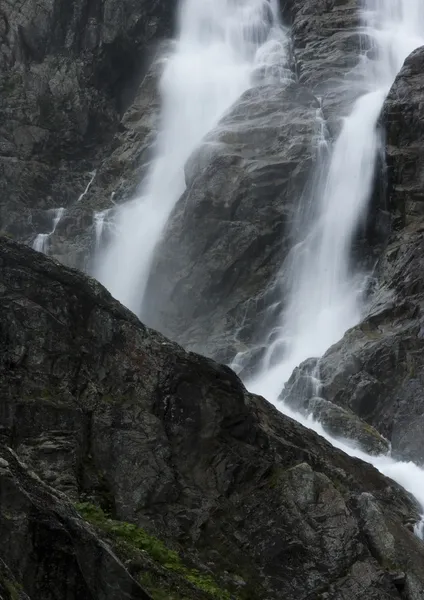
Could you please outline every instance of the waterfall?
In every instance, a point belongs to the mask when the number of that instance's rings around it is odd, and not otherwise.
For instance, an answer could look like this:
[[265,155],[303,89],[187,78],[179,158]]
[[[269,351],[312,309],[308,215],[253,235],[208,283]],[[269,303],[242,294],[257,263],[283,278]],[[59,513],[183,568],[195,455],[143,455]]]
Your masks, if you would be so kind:
[[167,59],[160,83],[162,103],[157,155],[143,184],[141,195],[118,209],[113,238],[101,256],[96,258],[95,276],[109,289],[114,296],[133,311],[142,316],[141,307],[154,251],[170,214],[185,188],[184,165],[192,152],[225,112],[245,90],[251,87],[255,70],[268,64],[278,55],[284,52],[284,35],[279,23],[278,0],[183,0],[179,14],[179,34],[174,51]]
[[91,177],[86,187],[77,200],[77,204],[81,202],[82,200],[87,194],[90,189],[90,188],[93,183],[97,173],[97,171],[95,170],[89,173],[89,174]]
[[[352,241],[358,226],[366,214],[368,202],[371,192],[376,155],[381,143],[377,123],[385,99],[406,57],[416,48],[424,44],[424,5],[421,0],[365,0],[362,12],[363,29],[372,43],[372,57],[363,56],[364,76],[360,84],[365,91],[355,103],[349,116],[345,118],[339,135],[332,150],[326,178],[315,196],[316,206],[312,207],[313,214],[303,224],[305,235],[296,245],[291,254],[291,286],[286,307],[274,332],[258,377],[247,383],[250,390],[261,394],[276,404],[280,410],[325,437],[335,446],[349,454],[371,463],[384,474],[398,482],[415,496],[424,508],[424,471],[412,463],[398,462],[388,456],[373,457],[329,436],[319,424],[292,411],[277,399],[294,368],[309,357],[321,357],[333,343],[342,338],[347,329],[360,322],[363,276],[354,272],[350,260]],[[422,524],[416,527],[416,533],[422,537],[424,528]]]
[[65,212],[65,208],[61,207],[57,209],[49,209],[48,212],[53,214],[52,221],[52,230],[48,233],[42,234],[38,234],[35,238],[32,244],[32,248],[37,251],[48,255],[49,249],[49,239],[54,232],[55,232],[57,227]]
[[[360,96],[343,122],[339,136],[333,148],[328,148],[321,111],[318,116],[321,134],[318,145],[324,158],[326,176],[317,176],[312,213],[301,225],[304,236],[297,240],[291,254],[291,272],[289,300],[273,335],[259,378],[247,383],[249,388],[275,402],[282,411],[323,436],[346,453],[371,463],[384,474],[394,479],[414,495],[424,508],[424,473],[417,465],[395,461],[389,456],[373,457],[328,435],[320,424],[293,412],[277,399],[294,368],[307,358],[320,356],[352,326],[360,320],[364,277],[353,270],[350,260],[352,242],[356,231],[366,214],[372,183],[377,152],[381,143],[377,127],[377,121],[385,98],[406,56],[424,42],[421,36],[424,20],[421,0],[366,0],[362,11],[363,29],[373,46],[371,54],[362,56],[361,65],[363,76],[356,91]],[[104,251],[100,243],[105,215],[99,212],[95,220],[97,246],[101,253],[96,259],[96,276],[122,302],[139,315],[154,251],[173,208],[185,189],[184,164],[205,135],[218,124],[219,119],[238,97],[253,84],[256,69],[270,65],[277,43],[280,57],[284,53],[285,41],[278,19],[277,0],[183,0],[179,16],[179,35],[173,52],[167,59],[160,85],[162,107],[156,157],[143,184],[141,195],[114,211],[115,218],[110,231],[112,239]],[[416,527],[417,536],[423,534],[423,526]]]
[[366,92],[358,98],[349,116],[344,119],[341,130],[332,150],[326,176],[313,199],[313,214],[308,216],[300,228],[306,233],[292,251],[289,271],[292,275],[287,304],[271,338],[259,377],[249,387],[275,402],[295,367],[308,358],[322,356],[329,347],[343,337],[344,333],[360,321],[364,277],[352,270],[350,256],[353,238],[361,221],[365,218],[372,186],[376,156],[381,143],[377,122],[385,99],[406,57],[416,48],[424,44],[424,7],[419,0],[365,0],[362,14],[363,32],[367,34],[373,47],[372,57],[363,56],[363,80],[358,83]]

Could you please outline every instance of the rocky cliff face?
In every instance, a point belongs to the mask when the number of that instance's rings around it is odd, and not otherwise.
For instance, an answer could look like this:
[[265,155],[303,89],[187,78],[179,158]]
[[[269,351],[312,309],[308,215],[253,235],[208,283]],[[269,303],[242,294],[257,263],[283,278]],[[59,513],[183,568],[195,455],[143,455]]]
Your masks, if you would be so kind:
[[252,340],[253,326],[267,305],[264,299],[269,283],[279,271],[282,257],[288,251],[289,237],[284,235],[290,228],[296,212],[296,200],[301,196],[308,174],[313,167],[315,158],[314,141],[318,135],[316,119],[319,102],[307,89],[294,82],[289,85],[263,85],[246,92],[220,124],[216,131],[210,134],[188,162],[186,169],[187,190],[178,203],[169,221],[153,267],[143,313],[149,323],[186,346],[229,362],[243,345]]
[[[173,3],[93,0],[12,3],[0,0],[0,483],[0,596],[8,600],[84,599],[255,600],[421,599],[424,591],[423,545],[411,532],[421,510],[403,490],[368,466],[341,453],[249,392],[231,370],[188,351],[145,326],[94,281],[5,238],[5,234],[31,245],[36,234],[52,231],[52,209],[67,208],[49,244],[49,252],[66,264],[89,270],[95,245],[107,242],[107,236],[96,240],[93,213],[104,210],[113,219],[114,205],[134,195],[153,153],[159,104],[157,84],[175,12]],[[366,42],[357,32],[357,0],[291,0],[282,3],[282,14],[292,33],[287,63],[274,76],[243,95],[190,158],[186,166],[187,189],[174,210],[155,260],[145,310],[150,323],[185,346],[225,361],[255,347],[257,322],[266,333],[265,310],[276,301],[272,285],[290,245],[287,235],[316,158],[316,143],[324,117],[328,136],[333,138],[355,95],[345,79],[357,76],[359,50]],[[423,421],[423,340],[422,116],[424,50],[409,56],[386,102],[381,121],[386,133],[387,168],[378,176],[367,232],[360,232],[362,249],[379,258],[375,286],[364,320],[326,353],[319,365],[322,382],[321,399],[313,395],[308,377],[317,361],[312,358],[295,372],[286,391],[287,402],[318,417],[332,434],[353,436],[371,453],[385,451],[389,440],[395,455],[424,464]]]
[[[38,233],[50,233],[52,226],[51,208],[69,207],[70,211],[65,231],[73,243],[65,249],[51,249],[66,261],[83,267],[90,252],[83,236],[93,225],[93,208],[100,209],[104,203],[110,204],[110,195],[118,186],[130,161],[134,160],[134,177],[139,175],[138,169],[143,161],[143,141],[153,125],[150,121],[135,127],[124,127],[140,104],[136,92],[156,51],[158,40],[170,35],[174,19],[174,3],[95,0],[76,0],[71,2],[58,0],[40,2],[12,3],[2,0],[0,8],[0,230],[30,244]],[[93,182],[93,193],[101,191],[93,205],[74,206],[91,179],[95,170],[99,171],[98,180]],[[117,145],[121,145],[122,160],[112,159]],[[147,100],[148,81],[144,81],[144,102]],[[121,119],[130,105],[133,110]],[[113,176],[113,190],[107,189]],[[154,103],[149,103],[149,110],[154,112]],[[130,138],[132,152],[127,152]],[[83,237],[78,245],[78,235]]]
[[0,359],[1,418],[0,499],[0,528],[2,567],[0,583],[12,598],[139,598],[282,598],[361,598],[365,585],[369,599],[420,598],[416,591],[424,589],[422,544],[409,529],[418,516],[417,506],[400,488],[370,467],[334,449],[320,437],[279,413],[263,399],[248,393],[232,370],[185,351],[143,325],[96,283],[75,271],[68,270],[37,253],[3,239],[0,243],[1,336]]
[[[187,167],[187,188],[168,226],[167,241],[159,248],[150,290],[161,290],[160,303],[151,311],[153,291],[144,312],[148,322],[187,347],[228,361],[239,351],[247,350],[258,321],[264,330],[263,311],[277,299],[269,292],[287,251],[295,200],[301,194],[316,158],[317,112],[320,106],[332,136],[337,132],[339,119],[348,109],[353,98],[345,79],[357,62],[363,39],[357,34],[358,8],[356,0],[321,2],[281,2],[283,20],[293,28],[286,65],[270,81],[242,97],[222,123],[223,131],[211,135],[208,143],[219,142],[219,150],[208,154],[207,147],[200,148]],[[58,2],[47,5],[36,19],[36,7],[20,11],[4,5],[5,29],[3,51],[4,121],[0,133],[4,140],[4,169],[0,231],[31,244],[38,233],[51,233],[54,208],[67,208],[54,234],[49,237],[47,251],[65,264],[91,271],[94,251],[108,240],[108,222],[113,219],[115,205],[134,196],[153,152],[159,102],[157,87],[164,48],[156,42],[170,34],[176,6],[158,2],[133,6],[130,0],[119,7],[101,0],[93,5],[75,1],[65,8]],[[105,211],[104,239],[96,239],[94,212]],[[188,227],[201,221],[204,235],[187,236]],[[215,200],[223,195],[228,199],[225,207]],[[207,178],[208,197],[202,193]],[[203,266],[196,264],[201,253]],[[90,182],[86,195],[78,201]],[[190,272],[190,282],[183,283]]]

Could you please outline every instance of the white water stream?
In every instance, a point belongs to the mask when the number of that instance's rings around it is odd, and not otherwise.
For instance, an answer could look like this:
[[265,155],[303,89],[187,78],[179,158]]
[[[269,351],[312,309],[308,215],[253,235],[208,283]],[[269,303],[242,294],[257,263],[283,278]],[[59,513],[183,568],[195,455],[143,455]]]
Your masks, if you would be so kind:
[[[364,30],[373,42],[374,46],[371,59],[363,56],[364,80],[359,83],[368,90],[356,102],[351,113],[344,121],[341,131],[332,151],[327,177],[319,194],[319,205],[312,222],[305,222],[305,238],[298,243],[292,253],[293,264],[291,270],[294,274],[288,304],[275,331],[265,357],[260,375],[248,384],[249,389],[264,396],[277,405],[279,409],[316,431],[345,452],[371,463],[380,471],[398,482],[414,495],[424,508],[424,471],[412,463],[397,462],[389,456],[373,457],[346,443],[331,438],[318,423],[303,418],[289,410],[278,398],[295,367],[309,357],[319,357],[351,327],[360,321],[364,277],[351,272],[350,253],[354,234],[365,214],[371,191],[375,162],[380,143],[377,121],[385,99],[406,57],[416,48],[424,44],[424,2],[420,0],[365,0],[362,16]],[[423,536],[422,526],[416,528],[417,534]],[[284,359],[279,358],[284,348]]]
[[[291,412],[277,399],[294,368],[307,358],[320,356],[360,319],[363,278],[351,272],[350,263],[351,244],[357,228],[366,213],[372,182],[375,161],[380,142],[376,124],[385,98],[406,56],[415,48],[424,43],[424,2],[420,0],[364,0],[363,27],[376,45],[371,57],[363,57],[364,74],[360,86],[368,90],[356,102],[332,150],[327,177],[321,190],[313,221],[305,223],[305,238],[298,243],[292,254],[294,278],[288,303],[268,350],[260,376],[247,386],[277,404],[280,409],[330,440],[333,445],[370,463],[410,491],[424,507],[424,472],[412,463],[400,463],[389,457],[373,457],[327,435],[320,425]],[[141,195],[119,209],[112,241],[97,261],[96,276],[121,302],[140,315],[153,254],[171,212],[185,187],[184,164],[191,153],[241,93],[250,87],[255,68],[275,54],[276,43],[281,56],[284,52],[284,36],[278,22],[278,0],[183,0],[179,16],[179,34],[173,54],[167,59],[160,85],[162,112],[157,156],[144,183]],[[102,214],[96,223],[98,246],[104,221]],[[280,358],[281,347],[285,348],[284,360]]]
[[280,60],[284,50],[285,37],[279,24],[277,0],[183,0],[179,15],[179,33],[174,52],[167,60],[160,84],[162,103],[161,121],[157,156],[144,183],[141,195],[122,207],[118,214],[115,230],[116,234],[103,256],[98,260],[95,275],[120,301],[139,315],[154,251],[170,214],[185,188],[184,166],[188,158],[204,137],[217,123],[219,119],[241,94],[250,87],[254,70],[274,60]]
[[37,251],[48,255],[49,249],[49,239],[56,229],[65,212],[65,208],[61,207],[57,209],[50,209],[47,211],[53,215],[52,220],[52,228],[50,232],[45,234],[38,234],[33,241],[32,248]]

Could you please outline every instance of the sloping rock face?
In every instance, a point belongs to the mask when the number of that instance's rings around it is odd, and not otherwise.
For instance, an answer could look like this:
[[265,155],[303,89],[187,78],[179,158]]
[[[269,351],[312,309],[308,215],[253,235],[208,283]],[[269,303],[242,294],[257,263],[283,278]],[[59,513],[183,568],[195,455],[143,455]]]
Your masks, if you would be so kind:
[[[55,492],[28,473],[11,451],[1,450],[0,520],[1,552],[13,579],[32,600],[64,597],[71,598],[144,598],[143,592],[102,539],[122,553],[133,577],[148,583],[146,588],[153,598],[281,599],[360,599],[366,592],[369,599],[405,598],[415,600],[424,588],[423,544],[411,533],[409,524],[419,517],[415,503],[395,484],[370,467],[334,449],[320,437],[279,413],[261,398],[248,393],[232,370],[186,351],[145,327],[93,280],[0,237],[0,421],[1,443],[12,448]],[[178,586],[169,591],[169,577],[185,577],[192,588],[180,593]],[[95,532],[78,518],[64,492],[95,526]],[[160,585],[146,577],[162,560]],[[174,552],[167,552],[156,539],[162,539]]]
[[79,598],[83,599],[102,598],[106,599],[149,600],[149,596],[131,576],[113,553],[90,529],[64,495],[51,489],[33,474],[28,472],[12,451],[1,448],[0,453],[0,495],[1,513],[0,520],[1,552],[9,567],[0,558],[0,589],[4,588],[5,600],[23,600],[28,598],[24,590],[30,590],[30,598]]
[[349,109],[349,101],[354,99],[360,91],[357,85],[352,89],[349,73],[355,74],[358,63],[358,54],[366,47],[367,41],[358,31],[361,3],[356,0],[287,0],[282,2],[284,20],[292,25],[293,51],[296,71],[300,82],[322,99],[324,113],[329,123],[334,125],[339,117]]
[[[121,116],[130,105],[155,51],[157,40],[170,35],[174,17],[174,3],[155,0],[146,2],[103,0],[48,0],[20,3],[1,0],[0,10],[0,230],[16,238],[31,242],[36,234],[51,231],[51,216],[47,210],[73,205],[91,180],[92,174],[119,145],[124,153],[129,138],[140,153],[134,159],[134,175],[138,174],[146,132],[121,123]],[[73,229],[78,228],[80,234],[92,225],[92,206],[90,211],[74,219]],[[114,191],[118,191],[120,182],[130,161],[114,164]],[[109,162],[109,179],[102,169],[98,184],[107,195],[111,167]],[[83,262],[77,253],[67,260],[83,267]]]
[[[424,117],[423,103],[424,91],[422,72],[424,65],[424,48],[415,51],[406,61],[389,94],[383,110],[382,121],[386,130],[387,172],[387,193],[379,201],[391,211],[393,233],[378,263],[376,286],[363,322],[348,332],[343,340],[330,349],[320,362],[320,372],[323,383],[322,394],[324,398],[354,412],[376,428],[391,442],[394,455],[424,464],[424,403],[422,392],[424,381],[423,338],[424,274],[424,234],[422,208],[424,199],[422,146],[424,141],[423,121]],[[310,364],[304,364],[303,377],[310,369]]]
[[410,223],[422,221],[424,214],[423,208],[424,186],[424,160],[422,152],[422,142],[424,137],[423,112],[422,103],[424,95],[424,83],[422,77],[422,70],[424,66],[424,48],[419,48],[408,57],[391,90],[384,107],[383,118],[387,139],[386,153],[387,159],[388,195],[388,206],[394,217],[394,228],[399,229]]

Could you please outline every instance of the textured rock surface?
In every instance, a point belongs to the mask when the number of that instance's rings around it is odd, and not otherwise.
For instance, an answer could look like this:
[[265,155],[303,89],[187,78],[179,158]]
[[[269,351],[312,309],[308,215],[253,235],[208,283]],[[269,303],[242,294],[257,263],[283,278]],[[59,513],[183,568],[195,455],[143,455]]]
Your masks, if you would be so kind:
[[339,117],[347,111],[352,101],[360,91],[357,84],[352,88],[350,75],[356,79],[359,52],[363,50],[367,42],[358,32],[360,17],[359,10],[362,3],[357,0],[286,0],[283,4],[283,15],[286,21],[292,24],[293,51],[297,73],[300,82],[322,99],[324,113],[330,127],[334,132]]
[[[50,239],[48,252],[67,265],[90,270],[96,246],[94,212],[108,210],[106,225],[114,218],[114,204],[134,196],[149,161],[157,123],[159,63],[138,86],[156,48],[156,40],[170,34],[176,3],[126,1],[118,5],[114,0],[75,0],[65,7],[57,0],[38,9],[32,1],[21,11],[4,2],[5,24],[2,49],[3,120],[0,124],[1,205],[0,230],[30,244],[38,233],[51,232],[52,216],[48,209],[66,206],[67,211]],[[276,299],[263,294],[271,286],[287,247],[287,234],[295,200],[300,195],[310,170],[318,123],[311,123],[319,101],[331,133],[359,90],[348,94],[347,75],[357,63],[360,37],[355,31],[358,24],[358,3],[354,0],[322,2],[293,0],[281,3],[284,22],[293,26],[289,65],[299,90],[284,92],[280,84],[270,93],[267,87],[243,97],[233,110],[233,124],[227,118],[223,131],[211,136],[225,144],[208,158],[204,148],[199,150],[205,171],[203,179],[195,174],[195,160],[187,167],[188,187],[169,227],[169,241],[155,264],[158,275],[151,287],[164,290],[158,311],[147,311],[148,320],[186,346],[226,360],[245,349],[255,323],[262,323],[262,310]],[[201,231],[196,231],[191,244],[187,238],[186,226],[204,217]],[[174,286],[177,275],[184,279],[193,270],[193,282]],[[95,169],[97,174],[82,201],[77,203]],[[206,186],[215,199],[203,216],[210,197],[201,190]],[[261,103],[261,117],[255,119],[250,111],[256,111]],[[203,269],[194,263],[202,252]],[[208,240],[220,239],[218,243],[202,243],[201,235]],[[225,193],[225,207],[216,199]],[[260,94],[270,95],[266,103],[259,99]],[[198,301],[203,290],[210,297]],[[211,334],[211,322],[216,324],[216,332]],[[167,262],[172,255],[174,271]],[[165,282],[170,271],[174,281]],[[102,242],[107,244],[107,226]],[[235,176],[232,184],[224,178]],[[222,171],[219,182],[215,171]],[[251,160],[255,152],[261,159]],[[176,300],[169,302],[171,292]]]
[[424,83],[422,76],[424,65],[424,48],[419,48],[408,57],[391,90],[385,104],[382,119],[385,127],[387,139],[387,150],[388,206],[394,217],[394,226],[398,229],[415,219],[422,219],[424,214],[423,210],[424,186],[424,162],[422,150],[422,144],[424,137],[423,114]]
[[[188,348],[228,362],[239,352],[249,352],[259,323],[263,335],[266,325],[265,309],[281,300],[273,292],[273,283],[288,250],[294,213],[299,205],[316,159],[316,144],[321,125],[317,113],[325,116],[330,135],[336,133],[339,117],[347,111],[361,88],[351,85],[350,71],[355,79],[361,38],[357,32],[360,5],[355,0],[321,2],[295,1],[283,3],[283,20],[292,24],[292,44],[290,60],[293,82],[277,80],[273,86],[261,87],[244,95],[209,137],[210,142],[195,152],[186,169],[187,190],[180,200],[169,222],[153,268],[143,317],[151,324]],[[211,142],[220,142],[219,146],[211,146]]]
[[380,279],[367,315],[361,324],[349,331],[341,341],[330,349],[320,362],[320,371],[323,382],[322,394],[324,398],[351,410],[372,425],[391,442],[393,454],[424,463],[424,441],[422,433],[424,426],[422,388],[424,382],[423,339],[423,298],[424,282],[423,277],[424,235],[421,226],[413,224],[393,237],[379,265]]
[[[49,237],[49,253],[66,265],[91,272],[94,267],[94,259],[108,241],[113,222],[116,205],[134,197],[145,174],[153,154],[158,123],[160,99],[157,88],[168,46],[163,42],[157,48],[150,67],[139,86],[132,102],[121,118],[118,131],[107,148],[108,154],[100,161],[90,185],[83,191],[84,195],[80,200],[69,205],[54,234]],[[96,232],[96,215],[103,218],[103,229]],[[104,155],[104,147],[100,149]]]
[[[97,504],[117,519],[132,522],[177,548],[193,564],[215,577],[221,594],[175,596],[192,598],[292,598],[360,599],[365,591],[370,599],[415,598],[404,590],[424,588],[423,547],[405,525],[417,518],[417,508],[400,488],[360,461],[351,459],[280,413],[261,398],[248,394],[236,376],[228,369],[182,349],[141,324],[131,313],[114,301],[98,283],[2,238],[0,242],[0,355],[1,439],[46,481],[73,499]],[[88,566],[96,550],[109,558],[95,583],[87,577],[67,577],[68,597],[108,598],[108,586],[90,587],[113,575],[113,585],[128,590],[119,597],[137,597],[137,586],[128,589],[128,573],[71,511],[68,500],[37,482],[3,451],[2,476],[8,485],[1,485],[2,538],[17,554],[6,553],[9,569],[31,599],[43,598],[26,554],[56,528],[55,539],[61,544],[57,559],[69,562],[69,573]],[[48,575],[59,580],[61,570]]]
[[[135,132],[120,121],[122,114],[132,102],[138,86],[146,70],[157,40],[170,33],[174,17],[174,3],[157,0],[145,2],[102,0],[44,0],[40,2],[12,2],[1,0],[0,10],[0,230],[29,242],[39,233],[51,231],[51,217],[46,210],[73,204],[88,185],[93,170],[121,144],[123,155],[132,133],[134,147],[132,153],[143,144],[144,132]],[[92,223],[91,213],[75,220],[74,226],[82,234]],[[115,164],[113,188],[116,192],[127,165]],[[103,169],[99,180],[103,195],[107,194],[112,164],[109,160],[109,181]],[[140,155],[134,157],[134,177],[139,173]],[[69,260],[81,264],[81,258],[70,256]],[[120,131],[128,134],[113,138]]]
[[358,417],[348,406],[342,407],[317,395],[322,393],[322,389],[318,389],[314,382],[319,374],[316,369],[318,362],[315,360],[308,360],[295,369],[281,396],[281,400],[294,410],[306,416],[310,416],[317,420],[330,435],[339,439],[344,439],[345,443],[357,446],[371,455],[387,454],[390,448],[389,442],[364,420]]
[[279,269],[289,241],[285,233],[290,227],[298,200],[314,162],[315,138],[318,134],[316,116],[319,105],[317,99],[304,88],[295,83],[260,86],[246,92],[191,158],[186,167],[187,190],[178,203],[168,223],[148,287],[148,294],[143,313],[148,322],[182,344],[228,361],[252,338],[252,325],[259,320],[264,306],[263,296]]
[[28,472],[12,451],[0,448],[0,522],[1,552],[9,567],[0,559],[0,587],[6,590],[5,600],[23,600],[28,598],[24,590],[28,591],[31,599],[77,598],[82,600],[96,598],[108,599],[149,600],[149,596],[132,577],[112,552],[91,530],[78,514],[64,494],[55,492],[34,475]]

